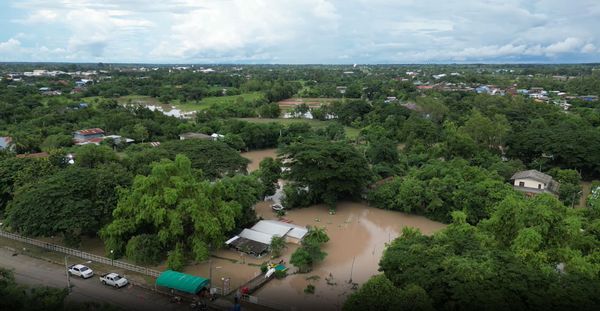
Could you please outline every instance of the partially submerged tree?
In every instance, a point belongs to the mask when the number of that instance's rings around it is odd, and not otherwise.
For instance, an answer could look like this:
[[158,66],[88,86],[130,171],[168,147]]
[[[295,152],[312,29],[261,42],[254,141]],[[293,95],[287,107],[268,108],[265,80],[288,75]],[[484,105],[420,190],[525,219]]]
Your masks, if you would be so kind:
[[270,157],[267,157],[260,162],[259,167],[259,171],[258,175],[265,188],[265,192],[264,195],[269,196],[275,194],[278,185],[278,181],[281,176],[281,162],[277,160]]
[[358,198],[372,177],[366,159],[352,146],[344,142],[311,139],[303,142],[295,142],[281,149],[282,158],[289,160],[283,164],[289,169],[283,174],[285,178],[293,181],[296,188],[303,188],[307,187],[311,197],[315,203],[323,202],[334,207],[338,200],[348,198]]
[[286,245],[285,238],[275,235],[274,235],[271,240],[270,247],[272,255],[275,258],[280,257],[283,251],[286,247]]
[[309,227],[309,230],[303,239],[302,246],[295,251],[291,256],[290,263],[297,267],[300,273],[305,273],[310,271],[314,263],[321,261],[325,258],[327,254],[321,250],[323,244],[329,241],[329,238],[326,233],[324,228],[314,227]]

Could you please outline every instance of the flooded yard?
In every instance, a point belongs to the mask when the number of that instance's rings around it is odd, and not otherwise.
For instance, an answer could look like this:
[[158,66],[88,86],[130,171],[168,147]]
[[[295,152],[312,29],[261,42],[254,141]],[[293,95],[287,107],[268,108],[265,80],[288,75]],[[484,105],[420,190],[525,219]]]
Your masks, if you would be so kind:
[[[445,227],[444,224],[429,220],[423,217],[369,207],[366,203],[352,202],[343,202],[338,205],[336,214],[330,215],[326,206],[321,205],[289,211],[285,218],[298,225],[320,226],[326,228],[330,241],[322,248],[328,254],[324,261],[316,265],[311,273],[290,275],[283,280],[272,280],[254,294],[261,303],[286,310],[323,309],[336,310],[340,309],[347,296],[353,292],[351,283],[362,284],[378,272],[378,264],[386,244],[398,236],[404,227],[408,226],[418,228],[425,234],[431,234]],[[259,215],[265,219],[277,219],[270,207],[270,201],[259,203],[256,210]],[[304,289],[308,284],[313,284],[316,288],[315,294],[305,294]],[[287,250],[283,258],[287,264],[295,247]],[[336,285],[329,285],[325,278],[330,278],[329,282]]]
[[[325,227],[330,239],[322,249],[328,254],[324,261],[315,265],[309,274],[292,274],[281,280],[273,279],[252,295],[258,298],[258,303],[283,310],[302,310],[306,309],[329,310],[339,310],[348,296],[353,292],[352,283],[361,285],[374,275],[378,274],[379,262],[387,243],[398,237],[404,227],[415,227],[425,234],[433,234],[446,226],[444,224],[429,220],[423,217],[373,208],[362,202],[340,202],[334,215],[330,215],[327,205],[319,205],[288,211],[285,219],[296,225]],[[258,258],[228,249],[222,249],[213,253],[210,261],[188,264],[183,272],[212,279],[212,287],[224,287],[233,290],[260,274],[260,265],[270,260],[269,256]],[[276,149],[267,149],[241,153],[252,162],[248,166],[248,171],[254,171],[258,168],[260,161],[267,157],[277,157]],[[264,219],[277,219],[271,208],[271,204],[280,199],[277,195],[256,205],[256,213]],[[97,239],[83,241],[84,250],[104,256],[102,243]],[[273,261],[283,260],[292,273],[296,270],[289,262],[292,253],[297,249],[298,245],[288,244],[283,256]],[[316,289],[314,294],[305,294],[304,290],[308,284],[314,285]],[[161,271],[167,269],[164,263],[154,268]]]
[[277,151],[276,147],[271,149],[256,150],[247,152],[240,153],[243,157],[251,161],[248,165],[248,172],[252,172],[258,169],[261,161],[266,158],[269,157],[276,159],[277,155]]

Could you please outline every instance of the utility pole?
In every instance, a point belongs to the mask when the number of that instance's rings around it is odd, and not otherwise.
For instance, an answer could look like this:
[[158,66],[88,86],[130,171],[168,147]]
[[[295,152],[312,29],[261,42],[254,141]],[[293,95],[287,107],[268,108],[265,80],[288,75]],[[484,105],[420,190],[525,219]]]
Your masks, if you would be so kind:
[[71,290],[70,279],[70,275],[68,269],[67,256],[65,256],[64,259],[65,263],[65,267],[67,282],[67,287],[69,293]]
[[351,271],[350,278],[348,282],[348,283],[352,283],[353,268],[355,261],[355,257],[354,255],[352,264],[351,269]]
[[579,191],[579,192],[575,194],[575,193],[573,194],[571,208],[573,209],[574,207],[575,197],[581,195],[582,193],[582,191]]
[[210,257],[209,260],[209,283],[210,285],[208,286],[212,286],[212,261]]

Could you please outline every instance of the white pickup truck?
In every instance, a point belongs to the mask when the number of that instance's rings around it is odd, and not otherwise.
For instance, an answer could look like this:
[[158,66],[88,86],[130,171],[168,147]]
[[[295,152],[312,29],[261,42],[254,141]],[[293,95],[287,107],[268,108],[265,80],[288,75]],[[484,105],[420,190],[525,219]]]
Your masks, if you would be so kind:
[[94,274],[93,270],[84,265],[80,264],[75,264],[77,265],[72,265],[68,267],[68,271],[71,275],[78,276],[85,279],[92,277]]
[[106,274],[105,274],[100,277],[100,281],[105,285],[113,286],[117,288],[120,288],[125,286],[128,284],[128,280],[125,278],[116,273],[108,273]]

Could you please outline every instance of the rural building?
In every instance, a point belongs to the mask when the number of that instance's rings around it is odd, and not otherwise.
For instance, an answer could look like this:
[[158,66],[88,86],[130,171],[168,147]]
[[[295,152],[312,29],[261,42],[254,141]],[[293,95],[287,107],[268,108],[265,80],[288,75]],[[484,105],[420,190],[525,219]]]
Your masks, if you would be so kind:
[[181,141],[182,140],[198,139],[205,140],[212,140],[213,138],[209,135],[208,135],[201,133],[187,132],[179,135]]
[[178,291],[178,293],[190,294],[191,295],[196,295],[204,289],[208,289],[210,285],[210,280],[206,278],[201,277],[170,270],[166,270],[159,275],[155,282],[156,286],[164,287],[169,289]]
[[116,144],[127,143],[131,143],[135,141],[135,140],[128,138],[123,138],[122,136],[118,135],[108,135],[103,138],[104,139],[113,139],[113,140]]
[[75,145],[79,145],[94,144],[98,145],[105,139],[103,130],[99,128],[92,128],[90,129],[80,130],[73,133],[73,140]]
[[249,229],[245,229],[239,234],[225,242],[227,245],[240,251],[248,253],[255,256],[260,257],[269,251],[271,241],[274,236],[284,237],[287,243],[299,244],[308,232],[308,228],[283,222],[272,220],[261,220]]
[[4,150],[13,151],[15,146],[13,142],[12,137],[6,136],[0,136],[0,150]]
[[531,194],[546,193],[556,194],[558,191],[559,183],[554,180],[551,176],[543,173],[536,170],[528,170],[526,171],[521,171],[514,174],[511,178],[513,182],[514,189]]
[[105,133],[102,129],[98,128],[92,128],[90,129],[86,129],[77,131],[73,133],[73,139],[77,141],[83,141],[92,139],[97,138],[103,138]]

